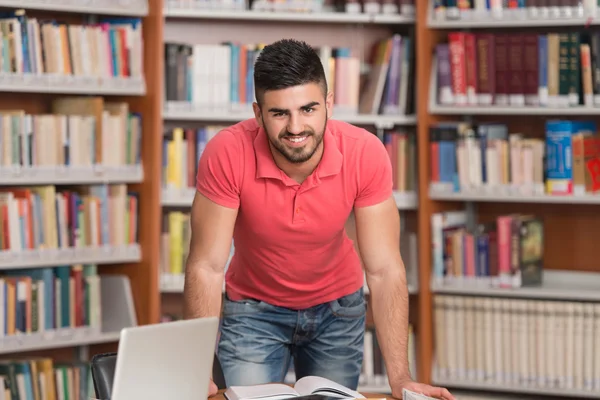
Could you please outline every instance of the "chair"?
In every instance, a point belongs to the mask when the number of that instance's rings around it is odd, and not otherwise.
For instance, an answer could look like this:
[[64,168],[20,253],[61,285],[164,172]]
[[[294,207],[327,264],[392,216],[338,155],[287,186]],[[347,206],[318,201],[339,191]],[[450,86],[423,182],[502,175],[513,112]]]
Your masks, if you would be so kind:
[[91,372],[96,398],[102,400],[110,400],[113,385],[117,356],[117,352],[113,352],[94,355],[91,360]]
[[[110,400],[112,391],[115,369],[116,367],[117,353],[115,352],[94,355],[91,360],[91,372],[96,398],[100,400]],[[216,354],[215,353],[213,364],[213,380],[219,389],[226,389],[226,385],[221,365]]]

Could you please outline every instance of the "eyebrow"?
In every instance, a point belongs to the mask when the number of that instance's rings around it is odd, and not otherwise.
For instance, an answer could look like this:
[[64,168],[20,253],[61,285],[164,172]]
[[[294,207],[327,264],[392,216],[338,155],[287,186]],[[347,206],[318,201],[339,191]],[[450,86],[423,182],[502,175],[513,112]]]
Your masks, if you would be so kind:
[[[290,111],[287,109],[274,108],[270,108],[268,111],[268,112],[277,113],[286,113]],[[320,104],[319,102],[315,101],[314,101],[300,107],[300,109],[307,109],[315,106]]]

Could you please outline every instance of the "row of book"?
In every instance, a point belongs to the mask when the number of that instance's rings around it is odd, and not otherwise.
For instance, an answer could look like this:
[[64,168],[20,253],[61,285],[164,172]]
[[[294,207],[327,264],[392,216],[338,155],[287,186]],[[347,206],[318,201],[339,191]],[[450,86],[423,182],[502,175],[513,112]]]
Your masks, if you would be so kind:
[[361,12],[375,14],[381,13],[390,14],[400,14],[410,16],[414,16],[415,12],[415,0],[373,0],[369,1],[357,0],[326,0],[322,1],[310,0],[286,0],[282,1],[256,0],[235,0],[231,1],[215,0],[197,0],[191,2],[187,0],[167,0],[166,5],[167,9],[188,9],[211,10],[242,10],[303,13],[326,13],[330,12],[347,13],[352,13]]
[[101,304],[100,281],[96,264],[83,265],[61,266],[31,269],[20,269],[4,271],[0,274],[0,296],[3,300],[0,310],[0,336],[4,339],[12,336],[33,335],[37,334],[41,338],[45,335],[49,335],[58,330],[88,327],[98,334],[101,330]]
[[557,389],[596,392],[600,391],[600,304],[593,303],[458,296],[436,295],[434,299],[435,341],[435,355],[434,378],[450,382],[473,382],[524,388]]
[[107,245],[117,246],[138,243],[138,193],[128,193],[127,184],[112,184],[111,185],[65,186],[59,189],[52,185],[11,188],[0,188],[0,254],[4,251],[17,252],[29,250],[41,250],[92,247]]
[[[165,46],[165,93],[167,102],[186,102],[199,110],[207,111],[214,110],[222,112],[246,112],[250,110],[255,99],[253,71],[255,62],[264,44],[251,45],[230,42],[212,45],[199,44],[193,45],[183,43],[167,42]],[[375,43],[372,49],[370,71],[366,74],[361,74],[361,60],[351,48],[333,48],[325,45],[318,48],[330,91],[334,93],[334,104],[336,115],[374,114],[401,115],[411,114],[414,107],[412,94],[413,90],[414,59],[413,40],[407,36],[395,35]]]
[[82,400],[95,398],[95,393],[93,382],[88,363],[82,361],[65,363],[56,361],[48,357],[23,358],[9,359],[0,361],[0,386],[1,390],[0,397],[5,400]]
[[392,164],[392,168],[393,190],[400,192],[410,192],[415,191],[417,186],[416,159],[416,141],[415,134],[399,131],[384,133],[383,141],[386,148]]
[[0,167],[54,167],[58,166],[71,167],[94,166],[100,165],[113,166],[141,164],[141,140],[142,134],[141,115],[129,112],[129,103],[104,101],[102,97],[86,97],[55,98],[52,102],[52,113],[40,114],[30,114],[22,110],[0,111]]
[[7,74],[40,74],[69,75],[94,78],[129,77],[143,77],[143,43],[141,19],[106,18],[88,25],[70,24],[54,20],[43,20],[33,17],[28,17],[23,10],[3,14],[0,20],[0,71]]
[[600,68],[600,32],[567,32],[539,34],[535,33],[485,33],[449,32],[448,42],[436,45],[438,103],[443,105],[466,106],[501,106],[572,107],[581,106],[592,107],[600,105],[600,83],[598,72]]
[[435,213],[431,216],[433,281],[438,285],[455,284],[489,287],[514,288],[540,285],[542,281],[544,254],[544,221],[536,215],[513,214],[501,215],[493,219],[471,224],[466,211],[448,211]]
[[168,190],[176,190],[184,188],[194,188],[196,185],[196,178],[200,158],[207,143],[211,139],[221,130],[226,126],[208,125],[196,129],[186,128],[176,128],[169,130],[164,133],[163,144],[162,175],[162,187]]
[[[160,249],[161,257],[159,270],[163,276],[174,276],[173,280],[177,280],[177,277],[184,274],[186,262],[189,252],[191,237],[191,228],[190,219],[191,215],[189,211],[168,211],[163,214]],[[232,242],[229,261],[236,250]]]
[[590,120],[553,120],[546,120],[544,138],[528,137],[521,133],[510,133],[507,125],[500,123],[440,123],[430,127],[431,183],[445,190],[495,195],[519,194],[526,195],[582,195],[596,193],[600,190],[600,139],[595,122]]
[[434,16],[436,20],[454,20],[478,18],[499,18],[512,16],[530,18],[576,18],[596,16],[599,4],[596,0],[522,0],[518,1],[486,0],[433,0]]

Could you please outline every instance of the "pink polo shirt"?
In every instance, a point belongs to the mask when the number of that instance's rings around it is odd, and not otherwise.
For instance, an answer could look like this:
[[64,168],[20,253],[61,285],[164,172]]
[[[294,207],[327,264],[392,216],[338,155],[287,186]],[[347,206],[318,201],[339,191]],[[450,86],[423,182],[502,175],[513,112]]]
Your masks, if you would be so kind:
[[219,205],[239,209],[234,232],[235,252],[226,275],[226,288],[228,296],[233,300],[253,298],[278,306],[301,310],[357,291],[363,284],[363,273],[359,257],[345,231],[345,224],[353,208],[369,206],[382,202],[392,195],[392,177],[391,162],[384,146],[377,136],[361,128],[336,120],[329,120],[324,136],[324,152],[318,168],[300,185],[278,168],[272,157],[265,132],[253,118],[222,130],[208,142],[200,160],[197,178],[197,190]]

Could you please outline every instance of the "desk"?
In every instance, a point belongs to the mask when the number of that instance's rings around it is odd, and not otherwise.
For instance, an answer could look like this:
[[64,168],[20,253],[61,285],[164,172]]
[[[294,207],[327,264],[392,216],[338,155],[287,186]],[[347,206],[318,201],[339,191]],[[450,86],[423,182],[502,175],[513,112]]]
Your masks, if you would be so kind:
[[[395,398],[390,395],[379,394],[371,393],[360,393],[367,398],[374,398],[392,400],[396,400]],[[212,397],[207,398],[210,400],[226,400],[225,396],[223,394],[225,390],[219,390],[218,394]]]

